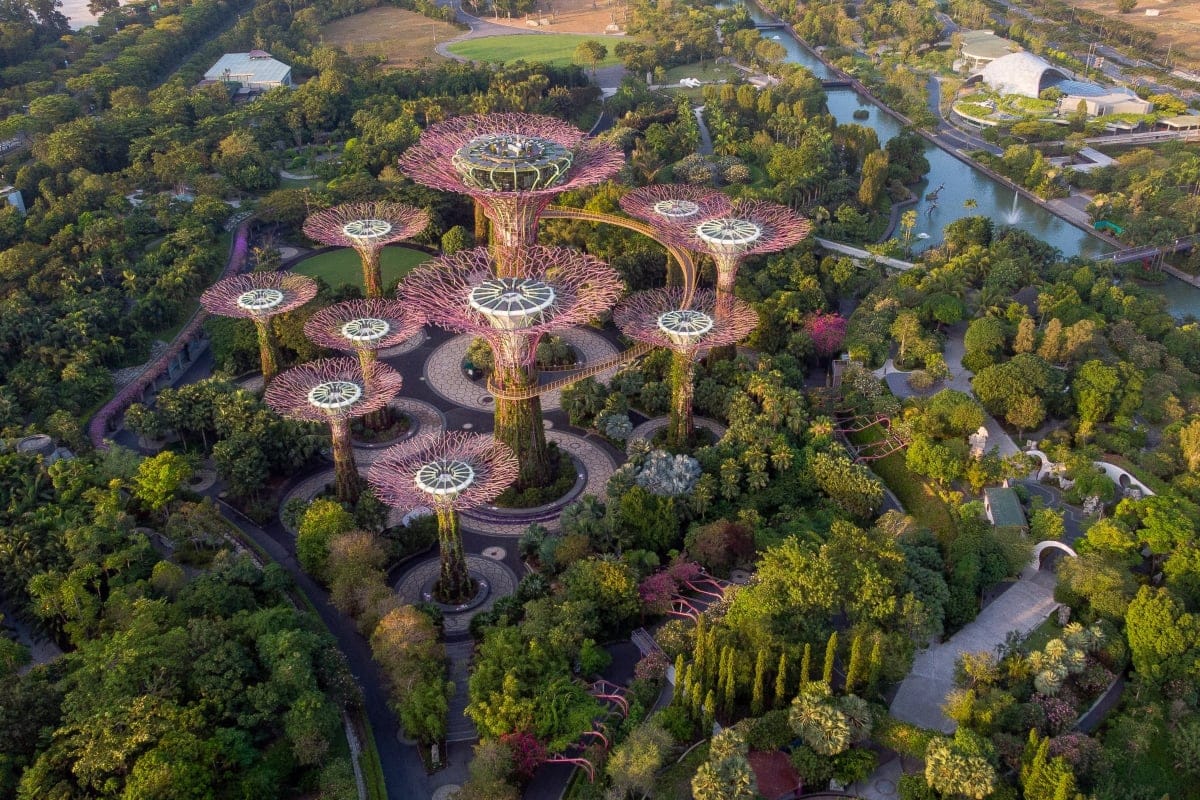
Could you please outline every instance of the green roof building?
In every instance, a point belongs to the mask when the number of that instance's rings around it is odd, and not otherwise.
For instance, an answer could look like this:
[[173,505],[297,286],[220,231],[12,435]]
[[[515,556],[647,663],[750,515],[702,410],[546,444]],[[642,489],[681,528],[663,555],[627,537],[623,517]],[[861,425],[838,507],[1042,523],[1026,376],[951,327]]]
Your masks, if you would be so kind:
[[995,527],[1019,527],[1024,531],[1028,531],[1028,525],[1019,499],[1013,489],[1008,487],[994,487],[985,489],[984,505],[987,516]]

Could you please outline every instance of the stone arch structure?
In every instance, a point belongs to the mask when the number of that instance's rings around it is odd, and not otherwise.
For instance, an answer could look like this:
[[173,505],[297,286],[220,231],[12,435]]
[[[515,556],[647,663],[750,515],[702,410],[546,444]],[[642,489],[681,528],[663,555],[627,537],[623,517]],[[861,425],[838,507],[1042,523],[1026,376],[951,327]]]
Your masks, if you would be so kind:
[[1054,540],[1046,540],[1036,544],[1033,549],[1031,561],[1029,565],[1029,569],[1034,572],[1040,569],[1042,555],[1045,550],[1050,549],[1057,549],[1062,551],[1071,557],[1077,557],[1078,555],[1076,551],[1068,545],[1062,542]]

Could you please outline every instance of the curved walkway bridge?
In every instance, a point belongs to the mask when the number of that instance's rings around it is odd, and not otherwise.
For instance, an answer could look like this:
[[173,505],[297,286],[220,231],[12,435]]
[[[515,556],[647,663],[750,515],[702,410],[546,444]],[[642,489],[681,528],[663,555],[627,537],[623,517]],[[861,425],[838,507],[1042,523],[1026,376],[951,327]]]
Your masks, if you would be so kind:
[[818,237],[814,237],[815,241],[824,249],[846,255],[857,260],[865,260],[880,264],[888,268],[903,271],[911,269],[916,265],[914,263],[877,254],[864,249]]

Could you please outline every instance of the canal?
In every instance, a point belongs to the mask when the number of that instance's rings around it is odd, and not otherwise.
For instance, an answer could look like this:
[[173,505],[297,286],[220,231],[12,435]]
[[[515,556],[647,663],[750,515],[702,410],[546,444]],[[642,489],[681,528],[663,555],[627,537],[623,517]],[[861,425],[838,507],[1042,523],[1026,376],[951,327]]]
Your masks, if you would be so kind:
[[[929,238],[913,241],[916,247],[940,245],[944,228],[953,221],[967,216],[984,215],[999,223],[1014,225],[1055,246],[1066,256],[1098,256],[1112,249],[1107,244],[1053,214],[930,142],[926,142],[925,153],[931,168],[924,183],[913,189],[919,196],[916,235],[925,234]],[[902,124],[867,98],[850,89],[832,89],[827,91],[828,109],[841,124],[859,124],[874,128],[882,145],[901,131]],[[762,35],[783,45],[788,54],[788,61],[803,65],[824,81],[835,77],[829,69],[785,29],[764,31]],[[753,2],[745,2],[751,18],[758,22],[775,22],[773,18]],[[870,115],[864,120],[854,119],[854,113],[862,109]],[[926,196],[935,192],[937,200],[927,200]],[[971,208],[965,204],[970,200],[975,202]]]

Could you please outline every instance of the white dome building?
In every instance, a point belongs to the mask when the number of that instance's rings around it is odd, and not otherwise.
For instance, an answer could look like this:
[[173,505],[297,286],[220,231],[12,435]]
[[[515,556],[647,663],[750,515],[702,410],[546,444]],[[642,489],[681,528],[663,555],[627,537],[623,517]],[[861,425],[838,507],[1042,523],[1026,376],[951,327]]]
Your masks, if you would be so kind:
[[1027,52],[1018,52],[1000,57],[985,65],[980,72],[983,83],[1000,94],[1014,94],[1037,98],[1043,90],[1071,80],[1070,76],[1041,58]]

